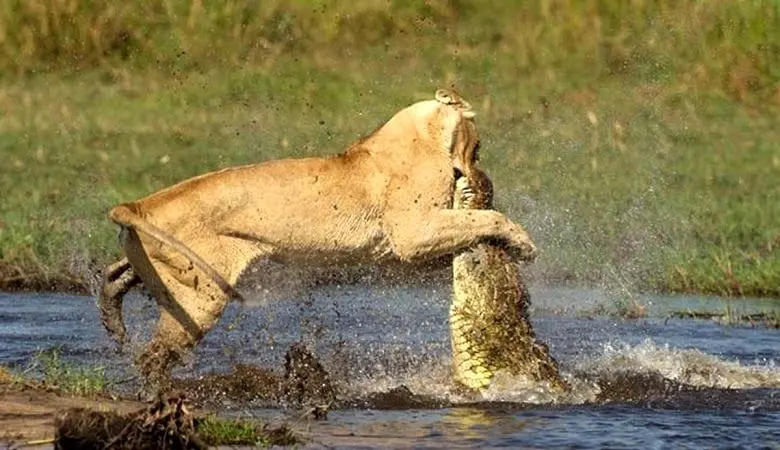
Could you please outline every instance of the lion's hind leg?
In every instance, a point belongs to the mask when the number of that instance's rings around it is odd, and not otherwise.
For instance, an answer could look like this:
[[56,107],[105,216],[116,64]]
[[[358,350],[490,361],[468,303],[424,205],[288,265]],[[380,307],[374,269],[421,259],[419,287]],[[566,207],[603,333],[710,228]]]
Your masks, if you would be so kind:
[[134,271],[127,258],[122,259],[108,266],[104,272],[100,294],[98,300],[101,322],[112,338],[122,345],[126,344],[127,340],[126,328],[123,321],[122,306],[124,295],[141,281]]
[[148,386],[158,389],[167,390],[170,386],[170,374],[172,367],[180,363],[183,357],[190,352],[202,338],[215,324],[223,312],[229,301],[228,295],[216,285],[202,285],[196,288],[181,282],[162,266],[158,272],[165,287],[165,294],[157,300],[161,308],[159,320],[153,337],[137,358],[136,362],[141,373],[147,381]]
[[[178,252],[155,252],[150,256],[134,230],[129,230],[124,246],[125,252],[133,268],[160,307],[160,317],[152,338],[136,359],[137,368],[146,381],[147,389],[164,390],[170,387],[170,371],[202,338],[216,323],[230,300],[230,295],[205,272]],[[222,268],[225,278],[233,285],[243,268],[260,252],[256,245],[231,238],[221,240],[217,238],[187,242],[195,253],[208,256],[208,264]]]

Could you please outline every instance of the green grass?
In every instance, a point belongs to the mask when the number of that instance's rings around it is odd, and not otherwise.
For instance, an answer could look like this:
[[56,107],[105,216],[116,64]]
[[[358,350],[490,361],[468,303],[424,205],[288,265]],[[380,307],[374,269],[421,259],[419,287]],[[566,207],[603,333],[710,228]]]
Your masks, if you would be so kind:
[[206,445],[213,446],[233,445],[263,447],[295,445],[301,441],[285,426],[275,429],[271,429],[256,422],[238,419],[230,419],[218,418],[212,415],[197,419],[195,423],[196,432]]
[[257,425],[249,422],[233,420],[222,420],[212,416],[199,420],[196,424],[196,429],[199,435],[207,445],[238,445],[267,446],[268,442],[266,436],[260,430]]
[[596,284],[619,293],[652,290],[780,297],[780,164],[780,8],[776,2],[563,0],[539,2],[508,2],[488,8],[469,1],[367,2],[353,10],[347,2],[229,2],[219,7],[209,2],[144,2],[151,14],[132,5],[112,7],[100,1],[9,2],[0,13],[0,64],[0,151],[4,163],[0,168],[0,262],[33,276],[85,276],[94,260],[101,265],[118,254],[114,228],[104,216],[112,204],[137,198],[192,175],[227,166],[282,157],[335,153],[409,103],[431,96],[436,87],[454,85],[476,106],[483,143],[483,164],[496,183],[498,206],[530,229],[542,252],[532,271],[543,281]]
[[721,312],[708,312],[687,310],[681,311],[673,311],[669,317],[692,319],[705,319],[712,320],[724,325],[739,326],[749,326],[753,327],[757,326],[769,328],[780,329],[780,312],[772,310],[771,311],[747,313],[726,303]]
[[60,351],[56,348],[38,352],[28,364],[27,368],[23,371],[25,375],[17,375],[17,382],[22,382],[26,378],[32,377],[39,380],[44,388],[56,390],[60,392],[77,396],[91,396],[104,393],[108,383],[104,368],[100,366],[96,367],[81,366],[64,361],[60,358]]

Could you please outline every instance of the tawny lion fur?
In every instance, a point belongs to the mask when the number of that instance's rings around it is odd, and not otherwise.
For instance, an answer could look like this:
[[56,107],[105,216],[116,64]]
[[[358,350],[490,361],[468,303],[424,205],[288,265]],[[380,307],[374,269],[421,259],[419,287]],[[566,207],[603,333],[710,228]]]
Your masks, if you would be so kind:
[[233,286],[248,265],[259,258],[299,264],[346,265],[391,261],[413,262],[431,260],[457,252],[487,239],[503,242],[522,259],[534,259],[537,250],[525,230],[494,210],[451,210],[455,173],[470,173],[479,139],[470,105],[452,91],[438,90],[434,100],[418,102],[398,112],[378,130],[352,144],[345,152],[332,157],[276,160],[212,172],[182,182],[137,201],[122,204],[111,210],[109,217],[122,228],[120,235],[125,257],[106,269],[99,305],[103,322],[110,334],[123,343],[127,340],[121,310],[123,294],[142,281],[162,309],[154,337],[136,361],[146,380],[156,384],[167,383],[171,366],[212,328],[235,293]]

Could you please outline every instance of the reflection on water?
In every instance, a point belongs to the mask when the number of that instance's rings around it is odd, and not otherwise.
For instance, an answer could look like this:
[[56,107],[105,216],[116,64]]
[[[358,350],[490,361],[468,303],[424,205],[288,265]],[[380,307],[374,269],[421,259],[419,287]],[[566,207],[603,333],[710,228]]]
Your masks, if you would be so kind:
[[[176,373],[185,376],[229,368],[234,361],[278,368],[290,343],[301,340],[313,348],[347,397],[386,391],[403,384],[416,394],[431,396],[450,406],[439,409],[393,410],[347,409],[330,412],[328,421],[298,424],[320,443],[342,447],[426,448],[525,447],[635,448],[760,446],[780,442],[780,344],[780,332],[771,329],[721,326],[712,322],[666,318],[668,311],[708,301],[693,297],[659,297],[642,299],[650,306],[651,318],[629,321],[586,314],[606,299],[596,291],[534,290],[534,326],[576,388],[568,397],[551,398],[543,387],[523,385],[508,377],[499,377],[483,399],[469,398],[452,391],[448,364],[447,289],[411,288],[332,287],[321,289],[302,299],[259,303],[254,306],[231,305],[217,328],[209,334],[188,364]],[[101,329],[93,299],[69,296],[0,294],[0,363],[24,365],[37,350],[60,346],[66,359],[106,366],[111,377],[128,375],[130,355],[117,353]],[[134,343],[140,344],[154,322],[155,308],[138,294],[131,294],[125,306]],[[247,412],[273,421],[293,416],[294,412],[260,407]],[[768,304],[745,303],[742,307],[768,310]]]

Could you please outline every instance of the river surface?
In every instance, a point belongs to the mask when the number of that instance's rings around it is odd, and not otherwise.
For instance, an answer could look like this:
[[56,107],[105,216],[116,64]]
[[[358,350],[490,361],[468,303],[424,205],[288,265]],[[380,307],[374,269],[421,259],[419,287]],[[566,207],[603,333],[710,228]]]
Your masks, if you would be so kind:
[[[540,288],[532,289],[532,318],[538,338],[545,341],[576,389],[566,397],[553,397],[542,388],[517,384],[510,378],[498,380],[479,402],[462,398],[451,389],[449,372],[448,289],[431,287],[330,286],[296,298],[231,305],[219,323],[175,376],[191,377],[214,371],[227,371],[236,361],[278,369],[288,347],[297,340],[308,344],[346,395],[356,397],[406,386],[415,394],[445,401],[448,407],[330,410],[327,421],[296,421],[297,430],[311,438],[310,448],[629,448],[780,448],[780,331],[757,326],[725,326],[712,321],[668,318],[672,310],[723,310],[727,305],[722,300],[702,297],[641,296],[638,300],[649,308],[647,318],[629,320],[603,315],[611,301],[600,291]],[[130,356],[118,353],[102,329],[93,298],[50,294],[0,294],[0,364],[27,368],[38,351],[59,347],[63,359],[80,364],[104,366],[110,378],[120,380],[133,375]],[[157,308],[137,292],[129,294],[124,306],[130,333],[138,346],[148,337]],[[299,412],[277,407],[231,408],[226,404],[225,415],[250,415],[270,421],[293,420]],[[780,309],[777,300],[734,300],[730,307],[744,313]]]

